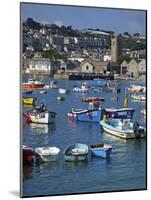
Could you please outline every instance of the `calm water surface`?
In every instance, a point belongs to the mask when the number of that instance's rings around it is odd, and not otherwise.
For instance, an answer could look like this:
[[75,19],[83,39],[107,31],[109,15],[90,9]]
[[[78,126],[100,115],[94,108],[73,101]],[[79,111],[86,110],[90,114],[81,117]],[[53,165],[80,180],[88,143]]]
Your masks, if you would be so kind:
[[[60,96],[58,90],[52,89],[47,90],[47,94],[40,94],[38,90],[34,90],[33,96],[37,98],[39,102],[44,101],[46,104],[48,109],[56,112],[57,114],[54,124],[48,125],[27,124],[23,120],[23,144],[30,146],[34,148],[42,146],[55,146],[60,147],[61,151],[58,162],[29,166],[25,166],[23,169],[24,178],[23,185],[23,195],[26,196],[51,195],[59,194],[82,193],[126,190],[146,189],[146,139],[136,139],[126,140],[115,137],[103,132],[99,124],[97,123],[75,122],[68,120],[67,113],[73,108],[87,107],[87,103],[82,103],[80,99],[83,97],[92,96],[96,96],[105,97],[105,101],[102,103],[102,107],[108,107],[112,106],[117,107],[123,107],[123,98],[125,89],[131,82],[121,81],[121,92],[118,96],[118,101],[111,98],[117,94],[109,93],[89,93],[85,94],[75,93],[65,94],[65,101],[59,102],[57,100],[57,96]],[[95,143],[107,143],[113,146],[111,157],[108,159],[103,159],[92,157],[90,153],[87,161],[81,162],[65,162],[63,158],[63,151],[66,146],[72,143],[76,143],[76,142],[88,144],[87,145]],[[132,94],[128,94],[129,100],[129,107],[135,108],[134,120],[138,120],[140,124],[145,125],[145,121],[146,121],[140,111],[146,105],[142,102],[137,103],[131,101],[130,96]],[[80,85],[82,81],[58,81],[58,86],[65,88],[72,89],[74,85]],[[23,107],[23,112],[28,110],[31,108]],[[48,79],[44,79],[44,83],[48,83]]]

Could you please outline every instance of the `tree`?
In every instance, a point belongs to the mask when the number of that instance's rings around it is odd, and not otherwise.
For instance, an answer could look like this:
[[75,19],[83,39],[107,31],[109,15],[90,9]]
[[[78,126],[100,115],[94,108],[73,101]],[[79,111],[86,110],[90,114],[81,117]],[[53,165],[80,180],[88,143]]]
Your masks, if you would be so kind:
[[36,38],[33,42],[33,45],[35,52],[42,52],[43,50],[39,40],[37,39]]
[[131,59],[130,56],[126,55],[121,55],[120,57],[119,55],[118,61],[117,61],[119,65],[125,60],[126,62],[130,62]]
[[138,33],[134,33],[133,36],[135,37],[139,37],[141,35]]

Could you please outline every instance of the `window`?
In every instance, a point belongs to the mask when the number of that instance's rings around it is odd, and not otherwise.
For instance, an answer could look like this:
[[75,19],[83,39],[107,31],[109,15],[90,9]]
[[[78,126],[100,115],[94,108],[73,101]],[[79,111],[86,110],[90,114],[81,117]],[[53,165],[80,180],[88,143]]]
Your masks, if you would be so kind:
[[87,64],[86,68],[87,72],[89,70],[89,66]]

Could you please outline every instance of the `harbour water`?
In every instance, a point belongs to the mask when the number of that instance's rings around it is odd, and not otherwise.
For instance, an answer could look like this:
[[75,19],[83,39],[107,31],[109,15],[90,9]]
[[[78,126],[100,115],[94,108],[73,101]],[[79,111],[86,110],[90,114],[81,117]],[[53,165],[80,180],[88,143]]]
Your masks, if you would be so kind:
[[[23,196],[56,195],[63,194],[86,193],[96,192],[133,190],[146,189],[146,139],[133,139],[125,140],[108,134],[103,131],[98,123],[93,123],[70,121],[67,116],[67,113],[73,108],[87,107],[87,104],[81,102],[81,98],[91,96],[105,97],[105,101],[101,105],[104,107],[114,107],[118,108],[123,107],[123,101],[125,90],[130,84],[138,84],[135,82],[120,81],[121,89],[121,93],[118,94],[114,93],[107,93],[103,92],[99,93],[75,93],[71,92],[68,94],[64,94],[65,100],[63,101],[57,101],[57,96],[63,96],[59,94],[57,89],[47,89],[47,94],[40,94],[39,89],[34,90],[33,94],[39,102],[44,102],[48,109],[57,113],[55,123],[50,125],[34,124],[27,124],[23,119],[23,144],[27,145],[33,148],[45,146],[55,146],[61,149],[61,153],[59,155],[59,160],[56,162],[26,166],[23,167]],[[106,143],[112,145],[112,153],[110,159],[102,159],[91,156],[90,151],[89,153],[88,160],[83,162],[65,162],[63,158],[63,151],[67,145],[78,142],[86,144],[88,145],[98,143]],[[142,125],[146,126],[146,120],[140,111],[145,106],[145,102],[131,102],[130,93],[128,93],[128,107],[131,107],[135,109],[133,120],[138,122]],[[58,86],[62,88],[67,88],[71,90],[75,85],[80,86],[82,81],[58,81]],[[23,112],[31,109],[31,108],[23,106]],[[48,79],[44,79],[44,83],[48,83]],[[26,82],[26,78],[23,80]],[[138,83],[142,85],[144,83]],[[119,97],[117,99],[113,97]]]

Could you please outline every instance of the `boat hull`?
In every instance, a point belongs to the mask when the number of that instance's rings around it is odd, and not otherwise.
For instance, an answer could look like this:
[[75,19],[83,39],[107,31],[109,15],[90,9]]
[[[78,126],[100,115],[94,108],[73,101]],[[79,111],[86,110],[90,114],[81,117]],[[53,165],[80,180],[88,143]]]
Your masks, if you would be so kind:
[[100,122],[101,118],[102,115],[100,114],[102,113],[101,110],[88,110],[87,112],[80,114],[77,115],[77,121],[92,122]]
[[137,138],[137,137],[141,138],[139,137],[145,137],[145,134],[143,128],[139,128],[141,129],[139,130],[144,132],[139,136],[137,136],[134,132],[133,128],[131,127],[133,127],[133,123],[130,123],[131,128],[126,129],[124,130],[120,127],[113,127],[113,126],[106,123],[105,123],[102,119],[100,123],[104,131],[109,134],[125,139]]
[[88,150],[89,152],[88,146],[84,144],[76,143],[77,144],[73,144],[66,147],[64,151],[64,157],[65,161],[83,161],[87,160]]
[[40,113],[28,113],[24,114],[28,123],[29,123],[33,122],[31,123],[46,124],[53,123],[55,118],[55,115],[57,115],[53,112],[42,112]]
[[117,118],[124,119],[122,118],[127,119],[131,119],[133,116],[135,110],[133,108],[129,108],[115,109],[109,109],[111,108],[107,109],[107,108],[103,110],[103,112],[102,117],[104,114],[109,118]]
[[32,148],[28,147],[27,147],[23,145],[23,163],[25,164],[29,164],[33,163],[35,155],[34,150]]
[[96,147],[92,147],[95,145],[90,145],[90,149],[92,154],[93,155],[97,157],[104,158],[109,158],[112,151],[112,147],[111,146],[109,147],[105,147],[105,146],[104,144],[101,148],[101,144],[99,148],[99,146],[95,148]]
[[48,162],[57,161],[59,157],[59,155],[60,149],[59,149],[55,147],[39,147],[41,148],[36,148],[35,151],[37,154],[37,161],[42,162]]
[[23,84],[22,85],[22,89],[35,89],[42,88],[46,85],[44,84],[30,84],[26,83],[28,84],[25,83]]
[[73,155],[75,156],[71,155],[64,155],[65,162],[66,161],[83,161],[87,159],[87,155]]
[[35,98],[34,97],[24,98],[23,96],[22,102],[23,100],[23,104],[28,105],[33,105],[35,102]]

